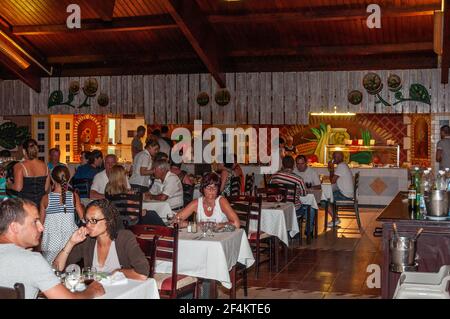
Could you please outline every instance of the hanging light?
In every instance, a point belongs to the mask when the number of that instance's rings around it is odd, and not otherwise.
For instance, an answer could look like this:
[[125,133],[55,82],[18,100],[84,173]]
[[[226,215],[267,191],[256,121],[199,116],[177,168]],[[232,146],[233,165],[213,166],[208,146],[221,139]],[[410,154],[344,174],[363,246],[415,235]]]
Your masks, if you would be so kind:
[[337,110],[337,106],[334,106],[334,112],[330,113],[323,112],[317,113],[310,113],[310,115],[315,116],[355,116],[356,114],[357,113],[346,112],[338,113]]

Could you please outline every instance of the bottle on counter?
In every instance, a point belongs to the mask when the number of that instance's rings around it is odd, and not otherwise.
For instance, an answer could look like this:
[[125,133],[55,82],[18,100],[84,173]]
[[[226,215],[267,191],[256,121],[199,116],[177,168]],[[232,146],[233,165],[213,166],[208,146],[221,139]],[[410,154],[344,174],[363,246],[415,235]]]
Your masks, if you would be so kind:
[[436,178],[435,187],[436,190],[447,190],[448,184],[447,185],[447,180],[445,176],[445,171],[440,169]]
[[414,184],[416,192],[415,210],[414,213],[415,218],[417,218],[420,212],[420,207],[422,200],[423,194],[421,190],[421,175],[420,170],[417,166],[415,169],[414,180]]
[[411,183],[408,188],[408,208],[409,216],[414,219],[415,219],[416,213],[416,203],[417,193],[415,183],[415,177],[411,176]]

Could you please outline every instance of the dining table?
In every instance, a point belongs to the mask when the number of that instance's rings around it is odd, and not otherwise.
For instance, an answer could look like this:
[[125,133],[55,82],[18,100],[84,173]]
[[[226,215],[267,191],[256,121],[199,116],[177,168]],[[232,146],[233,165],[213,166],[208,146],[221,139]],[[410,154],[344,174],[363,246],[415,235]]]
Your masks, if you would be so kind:
[[172,209],[167,201],[149,200],[144,200],[143,203],[143,210],[151,210],[156,212],[162,219],[166,219],[168,214],[173,213]]
[[160,299],[156,281],[152,278],[148,278],[146,281],[142,281],[127,279],[125,283],[113,284],[102,284],[105,290],[105,294],[94,299]]
[[[223,287],[231,290],[235,294],[235,285],[233,285],[235,278],[235,270],[238,262],[247,268],[251,267],[255,261],[246,233],[243,229],[237,229],[231,232],[218,232],[213,233],[213,237],[204,237],[200,230],[196,233],[189,233],[186,228],[180,229],[178,244],[178,274],[211,280],[213,283],[220,282]],[[156,273],[171,273],[172,269],[171,262],[156,259],[155,268]]]

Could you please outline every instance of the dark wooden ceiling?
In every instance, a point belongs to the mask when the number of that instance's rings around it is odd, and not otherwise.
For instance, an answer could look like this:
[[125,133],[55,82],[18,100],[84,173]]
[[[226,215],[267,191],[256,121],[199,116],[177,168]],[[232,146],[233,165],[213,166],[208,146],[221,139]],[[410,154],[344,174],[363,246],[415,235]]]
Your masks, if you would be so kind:
[[[69,76],[211,72],[219,84],[224,85],[224,72],[344,70],[415,68],[433,68],[438,66],[437,56],[433,51],[434,10],[441,9],[441,0],[244,0],[236,1],[212,0],[0,0],[0,28],[46,68],[53,67],[53,75]],[[7,56],[1,56],[0,77],[5,78],[20,78],[28,83],[36,83],[36,78],[48,75],[32,61],[30,69],[20,70]],[[67,5],[76,3],[81,7],[82,29],[71,30],[66,27]],[[369,29],[366,24],[367,6],[372,3],[380,4],[382,17],[380,29]],[[443,65],[450,63],[450,57],[445,55],[445,45],[450,50],[450,22],[444,41]]]

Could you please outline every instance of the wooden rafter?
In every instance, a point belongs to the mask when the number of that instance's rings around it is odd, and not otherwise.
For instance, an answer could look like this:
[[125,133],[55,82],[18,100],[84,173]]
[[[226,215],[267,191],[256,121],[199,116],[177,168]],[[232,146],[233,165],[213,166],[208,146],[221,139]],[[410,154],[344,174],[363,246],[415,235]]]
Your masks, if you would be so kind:
[[223,59],[224,61],[223,49],[219,42],[215,36],[210,24],[198,5],[196,1],[170,0],[165,0],[164,3],[169,13],[175,21],[180,29],[183,33],[218,84],[222,88],[226,86],[225,75],[223,71]]
[[33,72],[31,68],[24,70],[22,69],[6,56],[0,53],[0,63],[11,72],[14,74],[21,80],[39,94],[41,91],[41,82],[40,77]]
[[[292,20],[299,22],[318,21],[335,21],[353,19],[363,19],[367,18],[369,14],[366,10],[367,5],[360,8],[334,8],[326,7],[322,8],[316,7],[312,10],[308,9],[296,10],[290,10],[285,12],[267,13],[250,13],[226,15],[212,15],[208,16],[208,22],[215,24],[255,23],[273,23]],[[440,5],[439,3],[416,6],[392,7],[382,7],[382,17],[405,17],[410,16],[433,15],[435,10],[440,10]]]
[[103,21],[111,21],[113,17],[113,13],[115,5],[116,0],[90,0],[86,2],[99,16]]
[[50,25],[26,25],[14,26],[12,30],[15,35],[22,36],[45,35],[73,32],[112,32],[137,31],[167,29],[171,29],[179,27],[173,22],[173,20],[170,15],[157,15],[153,16],[144,16],[129,18],[115,18],[108,23],[98,19],[92,20],[83,20],[81,24],[81,29],[68,29],[66,24]]
[[441,84],[448,84],[449,69],[450,65],[450,0],[445,0],[444,11],[444,15],[443,38],[441,71]]
[[327,55],[331,56],[354,55],[371,55],[389,53],[395,53],[423,51],[433,51],[433,42],[415,42],[413,43],[391,44],[356,45],[338,46],[317,46],[303,47],[296,49],[287,48],[285,49],[281,48],[269,49],[253,49],[235,50],[230,52],[229,56],[235,57],[250,56],[296,56]]
[[193,59],[197,57],[195,53],[174,52],[172,53],[156,54],[148,53],[134,54],[106,55],[94,55],[79,55],[57,56],[49,56],[46,61],[50,64],[70,64],[93,63],[126,63],[131,62],[136,64],[143,63],[157,62],[170,60]]

